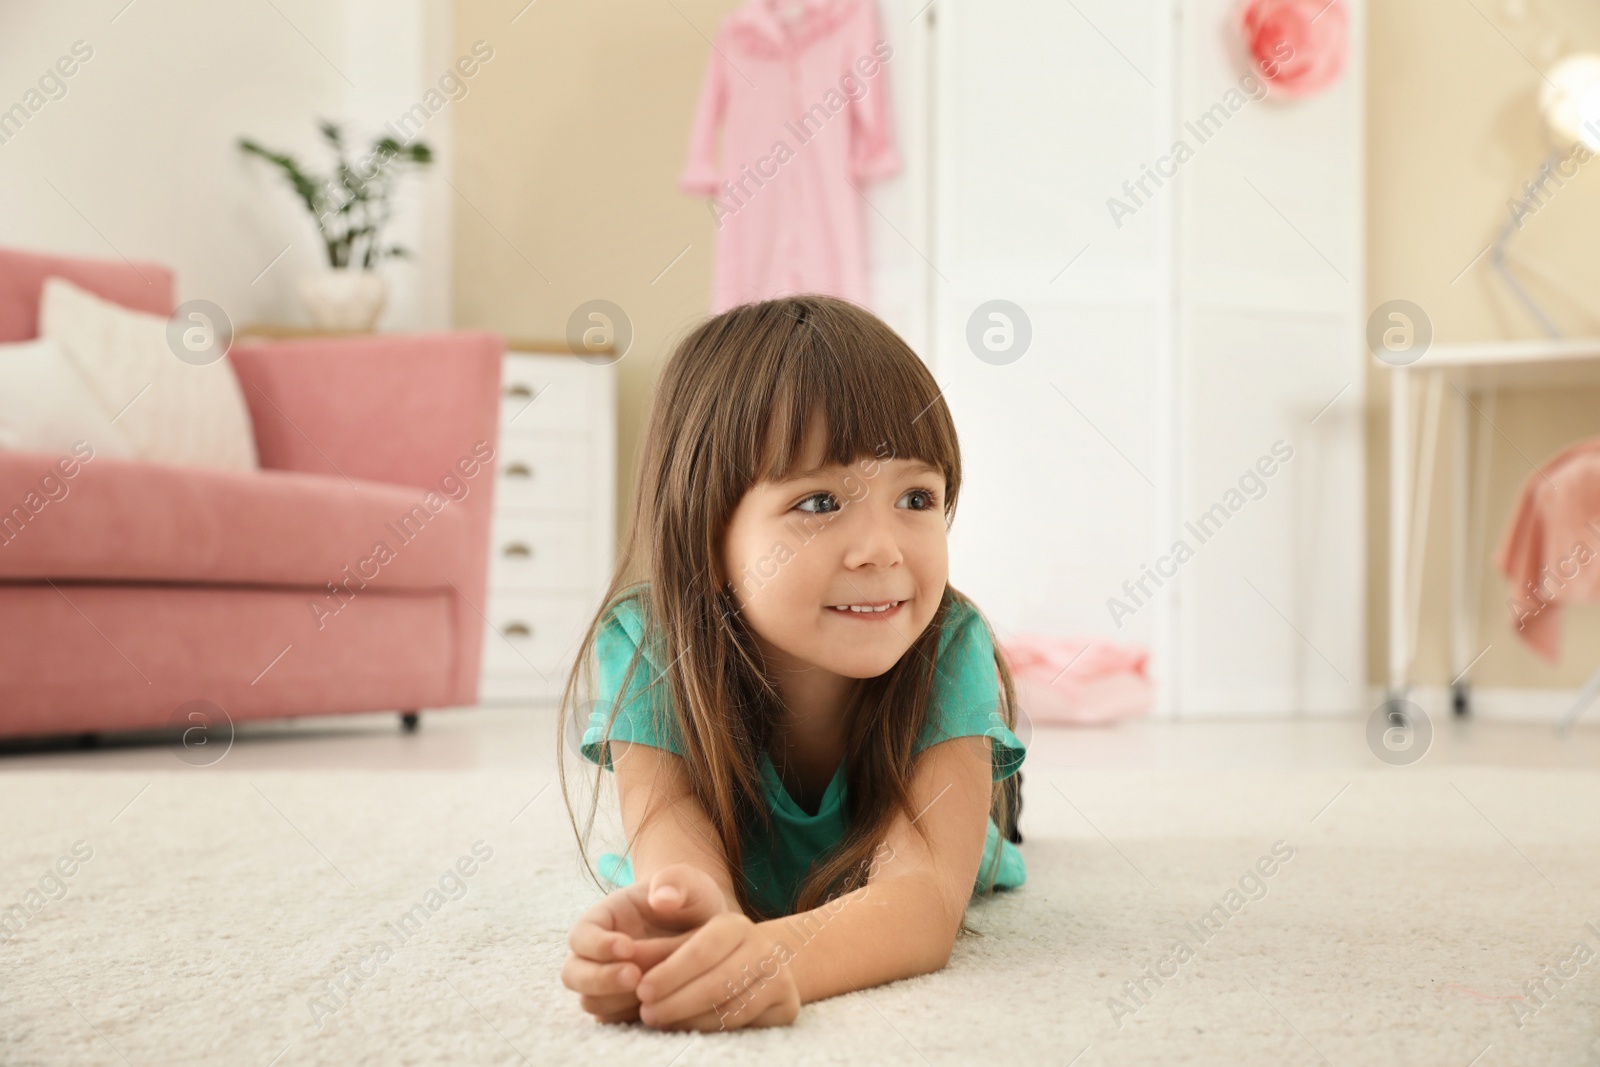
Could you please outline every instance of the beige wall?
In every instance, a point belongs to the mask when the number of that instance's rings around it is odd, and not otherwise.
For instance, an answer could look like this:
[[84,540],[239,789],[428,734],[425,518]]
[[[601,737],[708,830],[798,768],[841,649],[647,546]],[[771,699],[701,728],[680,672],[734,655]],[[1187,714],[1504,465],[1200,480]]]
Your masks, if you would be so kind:
[[464,199],[456,202],[456,324],[497,329],[511,336],[562,337],[571,310],[593,298],[611,299],[629,314],[636,336],[619,370],[618,526],[627,520],[634,470],[655,376],[675,340],[709,311],[713,224],[704,200],[676,191],[711,34],[735,0],[675,0],[671,3],[641,3],[636,0],[538,0],[517,16],[523,0],[456,0],[455,33],[458,53],[481,38],[497,51],[456,113],[457,159],[454,181]]
[[[456,311],[458,325],[491,327],[515,335],[560,336],[572,308],[600,296],[624,306],[636,326],[635,344],[620,366],[618,522],[626,520],[637,450],[654,377],[673,340],[708,309],[713,228],[704,204],[675,190],[710,36],[736,0],[675,0],[675,4],[539,0],[512,22],[520,3],[456,0],[456,51],[484,38],[498,53],[457,113],[457,186],[472,205],[456,202]],[[1544,156],[1534,70],[1577,48],[1600,48],[1600,14],[1578,0],[1545,0],[1542,20],[1508,21],[1495,4],[1482,7],[1506,37],[1457,0],[1409,0],[1370,4],[1368,112],[1368,306],[1401,296],[1427,309],[1438,340],[1449,342],[1538,336],[1537,329],[1494,278],[1486,257],[1458,278],[1506,219],[1506,202]],[[1526,283],[1569,335],[1600,335],[1600,161],[1594,161],[1529,221],[1513,246]],[[1497,413],[1488,513],[1491,550],[1529,466],[1517,450],[1539,463],[1574,439],[1600,432],[1600,392],[1503,394]],[[1484,553],[1473,569],[1483,586],[1479,647],[1491,645],[1473,672],[1477,685],[1576,686],[1592,670],[1600,642],[1600,607],[1567,608],[1564,663],[1552,670],[1522,647],[1508,629],[1504,585]],[[1387,379],[1377,370],[1369,380],[1369,659],[1373,683],[1386,673]],[[1414,677],[1425,685],[1450,680],[1445,515],[1448,460],[1440,456],[1423,596],[1425,604]],[[687,244],[688,253],[655,281]]]
[[[1536,106],[1540,73],[1572,50],[1600,50],[1600,11],[1582,0],[1543,0],[1523,22],[1504,17],[1501,4],[1464,5],[1455,0],[1370,3],[1368,111],[1368,307],[1393,298],[1410,299],[1429,312],[1437,341],[1460,342],[1541,337],[1539,329],[1500,281],[1486,256],[1456,280],[1509,217],[1507,202],[1531,177],[1549,149]],[[1576,439],[1600,433],[1600,390],[1502,392],[1493,422],[1487,549],[1472,567],[1483,588],[1477,649],[1492,646],[1473,670],[1474,684],[1524,687],[1577,686],[1595,669],[1600,649],[1600,605],[1563,609],[1564,640],[1561,666],[1552,669],[1525,647],[1510,629],[1506,585],[1489,558],[1522,484],[1538,464]],[[1512,243],[1511,258],[1525,286],[1567,336],[1600,336],[1600,159],[1592,159],[1528,221]],[[1387,661],[1388,383],[1381,366],[1369,371],[1369,659],[1372,682],[1382,681]],[[1447,514],[1450,468],[1443,450],[1436,474],[1415,681],[1441,685],[1450,681]]]

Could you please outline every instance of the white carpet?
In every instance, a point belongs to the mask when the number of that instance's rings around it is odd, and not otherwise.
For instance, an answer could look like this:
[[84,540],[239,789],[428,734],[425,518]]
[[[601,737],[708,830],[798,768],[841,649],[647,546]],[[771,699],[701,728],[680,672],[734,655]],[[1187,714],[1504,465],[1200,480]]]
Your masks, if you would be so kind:
[[[972,910],[985,937],[962,942],[944,972],[810,1005],[789,1029],[692,1036],[593,1024],[557,979],[570,922],[592,897],[578,878],[564,808],[543,774],[440,773],[7,773],[0,781],[0,909],[46,900],[0,948],[0,1064],[572,1063],[639,1065],[891,1063],[1264,1064],[1600,1064],[1600,955],[1589,957],[1535,1014],[1524,987],[1581,943],[1600,954],[1600,775],[1451,767],[1345,773],[1027,773],[1023,824],[1029,884]],[[1190,928],[1280,839],[1296,850],[1249,903],[1203,942]],[[405,940],[394,927],[479,840],[494,853]],[[1182,936],[1196,953],[1140,1004],[1122,991]],[[94,853],[56,888],[48,872],[82,840]],[[1128,1013],[1117,1026],[1109,998],[1121,996]],[[344,972],[348,996],[329,992]]]

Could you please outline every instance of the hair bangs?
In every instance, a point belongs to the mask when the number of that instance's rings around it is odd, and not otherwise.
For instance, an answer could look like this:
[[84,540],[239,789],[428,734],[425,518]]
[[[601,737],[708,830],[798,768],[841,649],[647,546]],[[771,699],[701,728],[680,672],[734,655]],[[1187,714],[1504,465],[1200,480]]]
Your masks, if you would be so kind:
[[793,476],[807,459],[808,434],[815,425],[822,435],[822,464],[846,467],[866,458],[881,461],[905,459],[922,461],[944,473],[946,512],[953,511],[960,484],[960,454],[953,422],[939,387],[919,357],[888,327],[864,314],[871,327],[853,319],[847,324],[837,321],[834,307],[810,308],[796,315],[787,337],[780,339],[781,358],[771,361],[768,416],[749,454],[764,457],[755,477],[776,482]]

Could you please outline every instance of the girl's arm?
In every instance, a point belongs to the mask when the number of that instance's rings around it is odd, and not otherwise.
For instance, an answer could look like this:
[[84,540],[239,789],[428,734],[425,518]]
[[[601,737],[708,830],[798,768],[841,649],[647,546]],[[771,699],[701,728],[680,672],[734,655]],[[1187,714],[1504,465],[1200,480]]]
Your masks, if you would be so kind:
[[708,873],[722,890],[728,910],[742,915],[726,855],[708,817],[692,791],[684,760],[675,753],[643,744],[612,741],[611,750],[620,806],[636,884],[648,885],[653,874],[672,863],[687,863]]
[[580,1006],[602,1023],[638,1020],[640,1004],[634,990],[643,973],[655,967],[710,918],[740,913],[727,863],[711,833],[710,824],[689,789],[681,756],[645,745],[613,742],[611,757],[636,875],[632,884],[609,893],[579,917],[568,937],[570,952],[561,972],[563,984],[581,995]]
[[[941,969],[948,962],[979,872],[991,806],[992,769],[991,740],[985,735],[952,738],[924,750],[910,786],[915,819],[899,814],[872,860],[868,884],[819,907],[769,924],[773,938],[787,942],[794,955],[791,963],[802,1003]],[[912,822],[926,830],[930,842],[925,843]]]
[[[874,857],[867,885],[807,912],[755,924],[741,914],[716,916],[646,976],[638,988],[643,1021],[652,1026],[709,1030],[790,1022],[802,1003],[938,970],[947,963],[978,874],[990,814],[992,779],[991,740],[981,735],[950,739],[925,749],[910,786],[915,817],[897,816]],[[926,829],[930,841],[925,845],[913,822]]]

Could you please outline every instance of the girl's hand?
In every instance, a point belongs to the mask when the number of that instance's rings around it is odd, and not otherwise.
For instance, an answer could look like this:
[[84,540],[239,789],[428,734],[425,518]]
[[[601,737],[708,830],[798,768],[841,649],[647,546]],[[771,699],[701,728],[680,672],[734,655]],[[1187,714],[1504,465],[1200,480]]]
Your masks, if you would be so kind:
[[774,936],[770,927],[753,921],[747,915],[725,912],[709,919],[666,959],[651,969],[636,988],[642,1021],[655,1028],[709,1030],[788,1025],[798,1016],[802,1001],[790,965],[794,953]]
[[655,873],[648,884],[636,884],[617,889],[582,913],[569,934],[569,955],[560,973],[564,985],[580,994],[580,1006],[601,1022],[625,1022],[639,1019],[639,1000],[633,991],[643,976],[689,939],[693,930],[728,908],[722,890],[708,873],[687,864],[672,864]]

